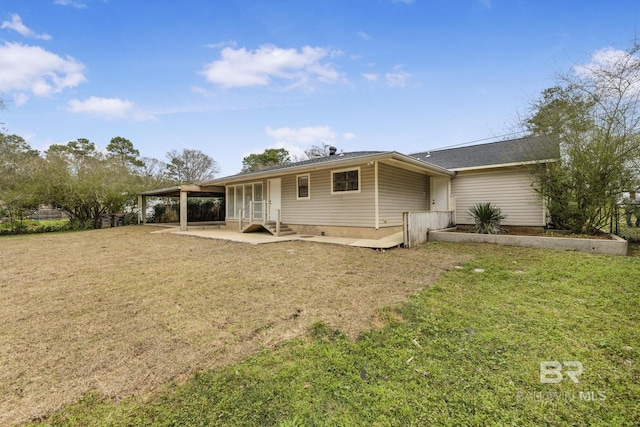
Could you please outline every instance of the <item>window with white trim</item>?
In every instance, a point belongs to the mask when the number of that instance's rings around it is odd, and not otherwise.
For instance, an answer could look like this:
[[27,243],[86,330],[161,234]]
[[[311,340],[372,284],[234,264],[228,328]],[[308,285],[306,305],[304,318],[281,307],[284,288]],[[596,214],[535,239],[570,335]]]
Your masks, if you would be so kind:
[[332,194],[348,192],[360,192],[360,168],[356,168],[352,169],[340,170],[330,172],[332,175]]
[[297,200],[304,199],[310,199],[310,174],[305,174],[303,175],[297,175]]

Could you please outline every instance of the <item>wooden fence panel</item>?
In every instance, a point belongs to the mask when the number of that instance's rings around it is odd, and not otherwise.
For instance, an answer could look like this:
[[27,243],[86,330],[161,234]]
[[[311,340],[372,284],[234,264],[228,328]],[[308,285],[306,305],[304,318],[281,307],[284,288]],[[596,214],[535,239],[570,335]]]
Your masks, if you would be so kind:
[[427,234],[429,230],[439,230],[449,228],[455,225],[454,211],[426,211],[424,212],[407,212],[403,213],[404,240],[404,246],[408,248],[426,243],[427,239]]

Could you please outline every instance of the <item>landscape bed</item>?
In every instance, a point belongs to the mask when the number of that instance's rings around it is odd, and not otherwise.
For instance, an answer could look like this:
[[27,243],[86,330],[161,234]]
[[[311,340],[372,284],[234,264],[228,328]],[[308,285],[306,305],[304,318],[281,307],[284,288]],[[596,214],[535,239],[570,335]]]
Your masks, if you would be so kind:
[[482,234],[467,232],[459,232],[455,229],[428,231],[428,241],[433,242],[478,243],[489,243],[505,245],[560,250],[570,250],[596,254],[621,255],[628,255],[628,242],[624,239],[615,235],[610,235],[606,238],[599,237],[595,238],[575,237],[551,235],[503,234]]

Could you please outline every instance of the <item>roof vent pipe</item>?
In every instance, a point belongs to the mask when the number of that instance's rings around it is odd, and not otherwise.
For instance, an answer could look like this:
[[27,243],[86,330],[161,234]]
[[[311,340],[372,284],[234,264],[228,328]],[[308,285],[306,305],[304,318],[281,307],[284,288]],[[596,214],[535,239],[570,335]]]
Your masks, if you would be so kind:
[[329,155],[332,156],[336,154],[337,150],[337,148],[333,146],[330,146],[329,149]]

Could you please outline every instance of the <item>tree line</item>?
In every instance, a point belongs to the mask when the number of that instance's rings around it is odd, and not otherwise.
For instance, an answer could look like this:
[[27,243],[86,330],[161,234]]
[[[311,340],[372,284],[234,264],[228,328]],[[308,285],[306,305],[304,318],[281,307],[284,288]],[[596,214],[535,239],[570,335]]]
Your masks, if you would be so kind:
[[[50,206],[67,214],[73,228],[97,228],[101,226],[101,216],[132,209],[137,203],[137,195],[144,191],[184,184],[197,184],[213,179],[220,170],[218,164],[213,158],[198,150],[171,150],[166,153],[167,162],[148,157],[142,157],[131,141],[120,136],[112,138],[104,150],[100,150],[95,143],[85,138],[49,146],[43,153],[33,148],[20,135],[0,133],[0,218],[8,217],[13,224],[20,223],[41,206]],[[241,173],[246,173],[293,162],[286,149],[266,149],[263,153],[250,155],[244,158]],[[307,150],[307,156],[327,154],[329,145],[323,144]]]
[[175,185],[200,182],[212,179],[220,171],[217,162],[199,150],[172,150],[167,153],[167,163],[154,158],[142,157],[131,141],[122,137],[113,137],[105,149],[100,151],[92,141],[82,138],[63,144],[54,144],[42,153],[34,149],[19,135],[0,133],[0,217],[9,217],[12,221],[20,221],[43,205],[51,206],[64,212],[68,215],[74,228],[96,228],[100,226],[101,216],[124,210],[137,204],[137,195],[143,191]]

